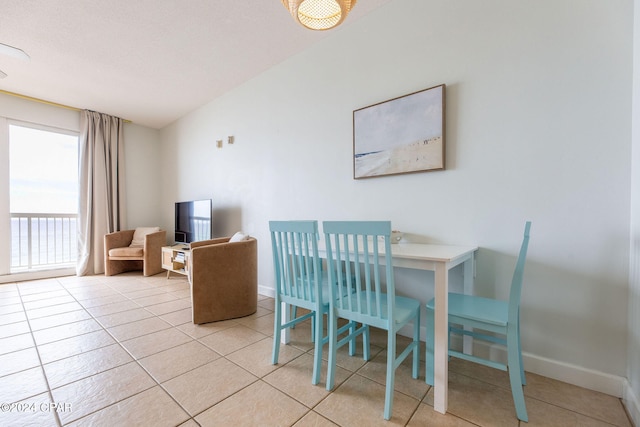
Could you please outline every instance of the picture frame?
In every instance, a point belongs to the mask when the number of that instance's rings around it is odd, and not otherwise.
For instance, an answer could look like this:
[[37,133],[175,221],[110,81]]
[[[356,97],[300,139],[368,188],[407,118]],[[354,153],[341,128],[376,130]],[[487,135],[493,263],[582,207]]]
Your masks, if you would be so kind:
[[432,87],[365,107],[353,111],[353,169],[354,179],[360,179],[392,175],[441,170],[445,170],[445,84]]

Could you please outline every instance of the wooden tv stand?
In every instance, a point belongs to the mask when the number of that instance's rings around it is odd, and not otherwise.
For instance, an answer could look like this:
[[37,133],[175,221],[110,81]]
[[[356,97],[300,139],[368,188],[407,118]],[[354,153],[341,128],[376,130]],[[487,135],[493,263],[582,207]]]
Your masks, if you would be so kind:
[[169,278],[172,271],[173,272],[179,274],[188,276],[189,273],[188,268],[188,262],[190,254],[190,248],[188,244],[177,244],[172,246],[166,246],[162,247],[162,268],[167,270],[167,278]]

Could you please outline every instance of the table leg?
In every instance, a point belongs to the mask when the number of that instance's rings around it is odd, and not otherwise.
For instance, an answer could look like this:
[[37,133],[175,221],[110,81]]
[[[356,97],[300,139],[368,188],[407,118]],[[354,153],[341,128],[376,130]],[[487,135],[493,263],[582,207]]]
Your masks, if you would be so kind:
[[434,347],[434,409],[438,412],[443,414],[447,412],[448,382],[448,266],[443,262],[437,262],[435,269],[435,311],[434,334],[435,338]]
[[[472,253],[471,256],[465,261],[463,265],[464,271],[464,288],[463,293],[467,295],[474,295],[475,264],[474,256]],[[473,342],[473,337],[466,335],[463,338],[463,353],[468,354],[472,354]],[[464,329],[473,330],[469,327]]]

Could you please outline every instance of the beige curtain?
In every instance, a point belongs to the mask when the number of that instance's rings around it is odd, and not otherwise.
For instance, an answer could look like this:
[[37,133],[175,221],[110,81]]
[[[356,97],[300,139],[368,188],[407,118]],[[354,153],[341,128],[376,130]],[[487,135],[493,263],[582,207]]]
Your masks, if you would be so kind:
[[78,227],[78,259],[76,270],[78,276],[98,274],[104,273],[104,234],[120,230],[125,226],[122,222],[125,214],[123,119],[85,110],[81,114],[81,128],[79,158],[79,177],[80,193]]

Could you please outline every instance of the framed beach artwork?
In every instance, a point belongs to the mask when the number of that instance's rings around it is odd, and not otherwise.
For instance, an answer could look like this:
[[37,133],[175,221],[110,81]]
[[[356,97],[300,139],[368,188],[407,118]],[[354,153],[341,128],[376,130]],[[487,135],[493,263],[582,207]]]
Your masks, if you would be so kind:
[[445,84],[437,86],[359,109],[353,112],[353,149],[354,179],[439,170],[445,169]]

